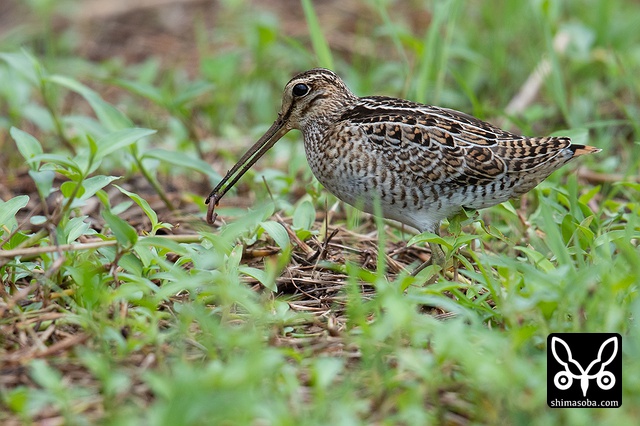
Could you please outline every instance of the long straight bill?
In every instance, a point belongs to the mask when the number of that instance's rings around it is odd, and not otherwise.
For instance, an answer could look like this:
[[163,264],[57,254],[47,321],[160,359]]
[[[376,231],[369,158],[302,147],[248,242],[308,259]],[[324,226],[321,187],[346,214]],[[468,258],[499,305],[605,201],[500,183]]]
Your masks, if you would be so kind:
[[209,224],[213,224],[217,216],[214,212],[215,208],[220,200],[253,165],[261,157],[285,134],[289,131],[284,125],[284,121],[278,118],[267,131],[241,158],[232,168],[211,192],[204,203],[209,205],[206,219]]

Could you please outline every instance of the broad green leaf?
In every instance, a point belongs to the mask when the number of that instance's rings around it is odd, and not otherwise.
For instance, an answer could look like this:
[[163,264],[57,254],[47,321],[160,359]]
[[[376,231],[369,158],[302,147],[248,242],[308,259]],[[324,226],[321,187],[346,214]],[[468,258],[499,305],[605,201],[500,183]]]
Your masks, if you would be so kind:
[[47,79],[52,82],[67,88],[83,96],[91,106],[99,120],[104,126],[113,131],[133,127],[133,124],[129,118],[113,106],[105,101],[94,91],[85,85],[71,78],[60,75],[53,75]]
[[77,286],[78,298],[78,302],[81,306],[89,308],[100,306],[101,303],[105,303],[108,294],[107,290],[107,286],[103,285],[104,275],[100,269],[101,265],[96,264],[87,259],[83,260],[80,256],[76,261],[66,267],[66,271],[70,274]]
[[[143,299],[143,297],[151,292],[151,287],[155,284],[143,276],[143,274],[137,274],[125,273],[121,277],[125,282],[119,285],[110,296],[111,300],[116,301],[125,301],[134,302]],[[119,261],[119,265],[130,271],[132,266],[135,267],[132,262],[126,265]],[[106,381],[111,379],[105,377]]]
[[139,258],[132,253],[128,253],[122,256],[118,262],[118,265],[128,272],[136,276],[143,276],[143,265]]
[[126,129],[115,131],[104,136],[97,140],[96,143],[97,147],[96,160],[98,160],[109,154],[122,149],[128,146],[146,136],[156,133],[156,130],[141,128],[129,128]]
[[640,191],[640,183],[628,181],[625,181],[621,182],[617,182],[613,183],[613,186],[621,186],[631,188],[637,191]]
[[[127,211],[133,204],[134,203],[128,200],[119,203],[111,208],[110,211],[114,214],[118,215]],[[96,193],[99,194],[100,192]]]
[[277,222],[273,221],[266,221],[262,222],[260,226],[269,234],[280,248],[285,249],[290,245],[290,240],[287,232],[283,225]]
[[242,265],[238,268],[239,272],[252,277],[259,281],[262,285],[268,288],[272,287],[272,283],[268,282],[270,281],[268,274],[263,270],[256,268]]
[[477,235],[469,234],[464,234],[454,237],[454,248],[458,248],[470,242],[479,238]]
[[47,222],[47,217],[45,216],[39,215],[35,215],[30,218],[30,223],[34,225],[41,225]]
[[90,157],[95,157],[98,152],[98,146],[96,140],[91,134],[87,134],[86,136],[90,151]]
[[85,116],[78,116],[72,115],[63,117],[64,123],[71,127],[72,127],[89,135],[93,136],[94,140],[109,133],[109,131],[106,127],[93,117]]
[[28,173],[36,185],[39,193],[42,198],[45,198],[49,196],[51,192],[55,175],[54,171],[46,170],[30,170]]
[[146,249],[150,247],[160,247],[174,253],[181,255],[187,255],[189,252],[186,247],[171,239],[154,236],[140,238],[136,246],[136,250],[141,247]]
[[204,77],[218,84],[224,84],[227,82],[235,80],[242,58],[242,53],[236,50],[232,50],[228,52],[219,52],[219,54],[205,57],[202,58],[200,66],[201,72]]
[[299,204],[296,208],[294,212],[293,219],[293,229],[299,229],[310,230],[315,222],[316,214],[315,208],[311,202],[306,200]]
[[265,271],[268,277],[266,287],[273,292],[277,292],[277,284],[276,280],[278,276],[280,276],[285,268],[290,264],[292,248],[290,244],[285,248],[283,248],[281,253],[276,258],[270,257],[265,259]]
[[82,175],[82,170],[75,161],[66,156],[55,154],[41,154],[32,158],[33,161],[39,161],[51,163],[61,166],[79,175]]
[[563,219],[561,223],[561,231],[564,243],[566,244],[570,240],[573,235],[575,231],[577,226],[574,222],[573,216],[569,214],[566,214]]
[[70,198],[75,194],[73,194],[79,184],[81,186],[77,190],[77,192],[73,198],[79,198],[83,196],[84,192],[84,188],[79,183],[72,181],[67,181],[62,183],[60,187],[60,191],[65,198]]
[[200,80],[201,81],[196,81],[190,84],[183,90],[174,98],[172,103],[174,107],[180,106],[212,90],[214,85],[208,82]]
[[192,157],[180,152],[170,151],[159,149],[153,149],[144,153],[142,157],[143,159],[148,158],[156,159],[166,163],[200,172],[214,179],[221,179],[221,176],[213,170],[210,164],[202,160]]
[[137,242],[138,236],[136,230],[124,220],[106,210],[104,210],[102,214],[103,217],[115,236],[119,244],[127,246],[133,246]]
[[11,127],[10,132],[11,135],[15,141],[19,151],[32,170],[37,170],[41,162],[33,160],[33,158],[43,154],[43,150],[39,141],[34,137],[28,133],[21,130],[15,127]]
[[80,217],[75,217],[69,220],[64,229],[64,233],[66,236],[66,243],[69,244],[73,242],[78,238],[83,235],[92,234],[96,232],[90,228],[90,224],[83,221],[89,216],[82,216]]
[[607,244],[613,242],[626,239],[640,239],[640,233],[636,230],[625,229],[623,230],[615,230],[609,231],[599,236],[595,240],[595,244],[598,245]]
[[140,260],[144,267],[148,267],[153,264],[157,264],[157,259],[159,259],[158,251],[153,244],[140,245],[141,241],[144,241],[144,238],[139,238],[138,242],[133,248]]
[[64,389],[63,380],[59,371],[49,366],[48,362],[38,359],[34,359],[30,364],[31,369],[30,376],[37,384],[50,391],[60,391]]
[[149,218],[151,222],[153,228],[155,228],[158,223],[157,213],[152,209],[146,200],[135,193],[126,190],[118,185],[114,185],[116,188],[129,197],[141,207],[141,208]]
[[110,176],[98,175],[86,179],[82,182],[82,186],[85,192],[80,196],[78,198],[85,200],[91,197],[96,194],[96,192],[100,190],[112,182],[121,178],[117,176]]
[[533,263],[543,271],[547,272],[551,271],[556,268],[547,257],[546,254],[541,253],[537,251],[531,247],[519,246],[515,246],[515,248],[525,254],[530,260]]
[[435,243],[446,247],[450,249],[453,248],[453,244],[446,239],[436,234],[428,232],[424,232],[411,238],[407,244],[408,246],[420,243],[429,242]]
[[1,199],[0,202],[0,227],[7,226],[11,223],[15,223],[15,216],[18,211],[26,206],[29,200],[29,196],[25,195],[21,195],[10,199],[4,203]]
[[232,249],[229,255],[226,260],[225,266],[227,273],[232,273],[239,270],[240,263],[242,258],[243,250],[243,244],[236,244]]
[[151,85],[144,83],[119,79],[118,79],[113,82],[119,86],[135,94],[150,100],[158,105],[166,106],[162,92],[157,88]]
[[19,386],[12,389],[7,389],[4,394],[3,399],[7,407],[12,411],[23,416],[27,416],[29,406],[34,399],[33,394],[35,390],[25,387]]
[[55,132],[55,126],[53,118],[50,112],[44,107],[36,103],[36,100],[21,107],[21,113],[25,119],[31,122],[39,128],[44,133],[51,133]]
[[320,389],[327,389],[339,376],[343,371],[345,363],[344,359],[337,358],[337,357],[322,356],[315,359],[312,365],[311,374],[313,386]]
[[41,65],[30,55],[24,51],[21,53],[0,53],[0,59],[3,59],[12,68],[25,78],[36,87],[40,85],[40,75],[42,71]]

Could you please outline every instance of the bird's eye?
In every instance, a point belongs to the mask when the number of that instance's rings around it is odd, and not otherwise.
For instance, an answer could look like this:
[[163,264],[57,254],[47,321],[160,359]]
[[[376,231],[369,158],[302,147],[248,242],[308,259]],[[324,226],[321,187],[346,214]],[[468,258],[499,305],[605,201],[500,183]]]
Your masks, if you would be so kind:
[[297,97],[301,97],[307,94],[308,94],[309,90],[310,90],[308,86],[307,85],[302,83],[299,83],[294,86],[292,90],[292,94]]

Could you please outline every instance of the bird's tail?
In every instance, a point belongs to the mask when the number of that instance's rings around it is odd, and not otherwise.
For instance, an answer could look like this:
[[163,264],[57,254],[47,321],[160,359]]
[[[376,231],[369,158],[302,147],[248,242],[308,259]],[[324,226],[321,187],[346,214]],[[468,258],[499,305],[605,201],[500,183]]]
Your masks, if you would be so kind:
[[601,152],[601,149],[594,147],[585,145],[573,144],[568,147],[574,152],[574,157],[589,154]]

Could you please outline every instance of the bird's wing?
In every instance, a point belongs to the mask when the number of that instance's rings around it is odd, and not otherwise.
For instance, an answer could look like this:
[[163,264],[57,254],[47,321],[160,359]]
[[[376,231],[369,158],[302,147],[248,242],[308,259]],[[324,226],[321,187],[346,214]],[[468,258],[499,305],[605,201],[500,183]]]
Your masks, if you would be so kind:
[[[346,126],[358,126],[373,150],[380,150],[390,159],[420,178],[425,178],[434,183],[450,182],[455,185],[481,185],[488,184],[509,173],[523,173],[551,163],[570,143],[569,138],[529,138],[508,132],[466,114],[453,110],[424,105],[394,98],[378,97],[361,98],[361,102],[349,110],[340,118]],[[563,158],[557,162],[564,164],[568,159]]]

